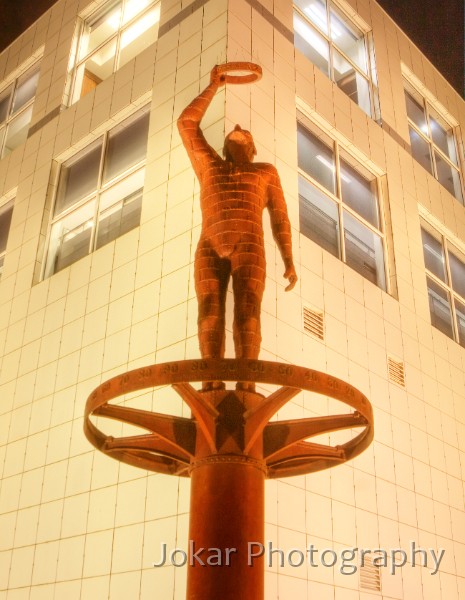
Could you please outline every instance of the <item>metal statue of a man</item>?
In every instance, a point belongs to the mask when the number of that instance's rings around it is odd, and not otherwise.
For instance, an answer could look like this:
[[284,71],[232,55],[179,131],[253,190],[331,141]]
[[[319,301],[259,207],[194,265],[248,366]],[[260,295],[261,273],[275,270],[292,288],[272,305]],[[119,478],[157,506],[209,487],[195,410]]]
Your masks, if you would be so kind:
[[[273,235],[281,254],[285,267],[284,277],[289,281],[286,292],[296,285],[297,277],[293,261],[290,223],[281,184],[276,168],[269,163],[253,163],[256,150],[251,133],[236,125],[233,131],[226,136],[223,151],[224,159],[208,144],[200,127],[200,123],[216,92],[223,84],[239,78],[225,75],[229,64],[214,67],[211,72],[210,83],[183,111],[178,120],[179,132],[200,183],[200,200],[202,215],[202,227],[195,258],[195,283],[199,309],[198,330],[200,349],[203,358],[223,358],[225,345],[225,306],[228,283],[232,277],[234,301],[233,334],[236,358],[258,359],[261,341],[260,312],[265,283],[265,253],[262,214],[265,207],[269,211]],[[206,386],[214,387],[216,382],[209,382]]]

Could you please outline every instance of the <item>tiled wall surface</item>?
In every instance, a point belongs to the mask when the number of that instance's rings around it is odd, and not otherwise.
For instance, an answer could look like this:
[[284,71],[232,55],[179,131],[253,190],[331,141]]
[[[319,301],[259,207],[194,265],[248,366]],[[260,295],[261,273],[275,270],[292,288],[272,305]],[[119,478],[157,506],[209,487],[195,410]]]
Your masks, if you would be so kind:
[[[283,550],[298,548],[409,548],[411,540],[423,548],[446,549],[438,575],[431,576],[431,569],[407,564],[393,576],[382,568],[382,593],[360,590],[359,574],[342,575],[337,568],[274,566],[266,571],[267,599],[316,598],[323,600],[454,600],[465,599],[465,524],[463,479],[465,471],[465,349],[431,326],[420,230],[420,211],[465,247],[465,209],[408,153],[408,126],[402,87],[401,61],[465,130],[465,103],[373,0],[352,0],[343,7],[356,13],[373,30],[383,128],[370,118],[293,47],[291,0],[161,0],[160,39],[74,105],[62,108],[68,62],[77,15],[90,8],[88,0],[60,0],[0,56],[0,82],[44,48],[29,140],[0,161],[0,199],[16,195],[0,293],[0,600],[170,598],[178,600],[185,597],[185,568],[152,568],[161,545],[187,547],[189,481],[149,473],[110,460],[92,449],[82,433],[84,403],[91,390],[110,377],[141,365],[199,357],[196,333],[197,307],[193,282],[193,259],[200,228],[199,187],[177,131],[176,120],[183,107],[207,84],[212,65],[230,60],[252,60],[263,66],[263,80],[250,86],[230,86],[219,91],[202,122],[209,143],[220,151],[225,133],[237,123],[253,131],[260,161],[275,163],[281,177],[293,230],[294,253],[300,281],[292,292],[284,294],[283,265],[266,223],[267,283],[262,312],[262,358],[310,366],[346,380],[366,394],[374,406],[376,431],[373,444],[356,460],[326,472],[267,483],[267,538]],[[54,161],[63,161],[146,102],[152,102],[141,226],[45,280],[40,278],[50,207],[50,176]],[[296,107],[382,177],[389,263],[389,293],[383,291],[299,233],[296,124]],[[137,397],[137,406],[188,416],[188,410],[174,393],[164,389]],[[278,414],[282,418],[304,417],[335,410],[328,400],[302,394]],[[302,306],[309,305],[325,313],[325,340],[318,340],[303,332]],[[388,355],[405,364],[405,388],[388,381]],[[232,342],[229,335],[226,353],[232,357]]]

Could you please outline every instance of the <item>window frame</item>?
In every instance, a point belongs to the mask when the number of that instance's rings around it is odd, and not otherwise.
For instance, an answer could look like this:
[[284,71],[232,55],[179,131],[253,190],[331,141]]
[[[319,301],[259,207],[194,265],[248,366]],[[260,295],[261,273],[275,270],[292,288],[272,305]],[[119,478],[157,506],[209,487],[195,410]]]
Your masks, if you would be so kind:
[[[408,114],[407,101],[405,97],[405,103],[407,119],[409,130],[409,138],[411,147],[410,128],[429,146],[431,170],[430,174],[461,204],[465,205],[465,195],[464,180],[460,160],[457,128],[444,116],[444,112],[430,102],[421,91],[419,91],[404,75],[404,95],[407,94],[418,104],[421,99],[421,106],[425,117],[427,132],[423,131],[412,119]],[[431,116],[431,111],[438,113],[439,117],[449,126],[449,130],[452,136],[455,148],[455,152],[457,159],[457,163],[453,162],[435,142],[432,133],[430,118],[438,120]],[[447,165],[456,171],[460,182],[460,190],[461,198],[447,189],[445,185],[439,180],[435,153],[439,154],[440,158],[445,161]],[[429,172],[415,156],[412,150],[412,158]]]
[[[350,65],[358,75],[362,76],[367,81],[369,93],[370,111],[369,117],[380,123],[381,119],[376,68],[376,63],[374,53],[374,46],[370,30],[367,26],[363,26],[359,23],[355,22],[354,18],[337,3],[332,0],[324,0],[326,4],[326,32],[314,23],[293,0],[293,14],[297,13],[304,22],[310,27],[320,36],[322,36],[328,45],[328,57],[329,79],[352,101],[366,114],[368,114],[365,110],[359,103],[354,101],[343,89],[339,87],[334,75],[334,58],[335,52],[339,53]],[[362,33],[365,48],[366,72],[349,57],[344,51],[331,37],[331,9],[333,6],[337,12],[342,14],[347,20],[351,24]]]
[[[77,84],[79,69],[84,66],[91,56],[96,54],[112,41],[115,41],[115,50],[111,75],[113,74],[120,68],[121,48],[121,39],[126,31],[127,31],[138,21],[155,8],[158,8],[158,24],[160,19],[160,8],[161,0],[151,0],[147,6],[127,21],[123,22],[126,4],[130,0],[109,0],[101,4],[93,11],[89,14],[79,18],[75,33],[72,50],[68,67],[67,90],[65,94],[65,104],[70,106],[80,100],[86,94],[82,95],[82,81],[80,90],[77,89]],[[117,7],[118,3],[121,7],[118,26],[112,34],[107,37],[90,51],[80,58],[81,48],[86,31],[86,26],[91,26],[93,21],[98,20],[100,14],[105,12],[106,9],[111,10],[112,6]],[[157,42],[158,36],[157,32],[157,38],[153,43]]]
[[[449,305],[452,324],[452,337],[431,322],[432,327],[433,327],[460,345],[465,348],[465,339],[461,342],[459,333],[457,313],[455,305],[457,301],[465,306],[465,296],[461,296],[453,287],[452,280],[449,253],[454,254],[459,261],[465,265],[465,252],[455,243],[449,239],[447,235],[429,223],[426,219],[420,218],[420,228],[425,231],[440,244],[443,252],[444,260],[444,270],[446,281],[444,281],[433,272],[427,268],[426,263],[424,245],[422,240],[423,259],[425,264],[426,284],[429,303],[429,295],[428,278],[445,292],[449,299]],[[460,260],[459,255],[464,256],[464,260]]]
[[[327,133],[322,131],[319,126],[310,121],[307,117],[299,114],[297,120],[297,125],[302,127],[315,137],[319,139],[326,145],[324,138],[331,140],[334,160],[335,193],[332,192],[298,165],[297,166],[298,179],[303,178],[306,182],[315,187],[321,193],[329,198],[337,206],[338,226],[337,232],[340,255],[331,254],[340,260],[347,266],[375,285],[380,289],[390,294],[390,276],[388,264],[387,229],[384,208],[383,190],[381,176],[370,169],[357,158],[339,141]],[[377,282],[373,282],[358,271],[347,262],[347,252],[345,239],[344,210],[348,213],[350,217],[360,223],[373,234],[380,238],[383,252],[383,269],[384,287]],[[352,207],[343,200],[341,178],[341,153],[349,158],[350,162],[343,156],[342,160],[348,163],[353,169],[357,170],[353,163],[357,164],[364,170],[371,174],[375,183],[376,198],[379,223],[379,228],[374,226]],[[325,250],[322,245],[303,234],[299,223],[299,233]],[[300,192],[299,194],[299,221],[300,219]],[[366,177],[358,170],[359,174],[368,181]]]
[[[53,177],[53,196],[51,200],[51,208],[47,231],[43,262],[40,276],[41,280],[48,278],[77,262],[79,258],[58,270],[53,270],[53,264],[49,267],[50,255],[50,247],[53,229],[56,224],[88,205],[95,204],[92,217],[92,230],[88,245],[88,253],[81,258],[88,256],[108,243],[117,239],[119,236],[97,247],[98,234],[101,215],[126,198],[121,198],[106,207],[101,207],[101,198],[107,193],[132,176],[143,171],[143,184],[141,188],[143,194],[145,183],[145,170],[147,162],[147,152],[143,158],[106,181],[103,181],[111,134],[125,129],[124,122],[130,120],[134,123],[148,113],[150,120],[150,102],[138,109],[121,121],[97,137],[90,143],[74,154],[58,164]],[[85,156],[93,146],[97,147],[101,143],[97,180],[95,188],[84,196],[54,215],[59,196],[60,182],[60,177],[66,164],[72,164],[75,157],[77,163],[80,159],[79,155]],[[147,128],[147,141],[149,128]],[[127,127],[132,126],[129,122]]]
[[4,260],[6,255],[8,243],[9,234],[11,230],[11,223],[13,214],[15,199],[15,195],[9,195],[8,197],[4,198],[0,202],[0,222],[3,215],[6,210],[10,210],[9,208],[11,204],[11,214],[9,220],[8,226],[8,230],[6,234],[5,245],[5,249],[2,251],[0,251],[0,280],[1,280],[4,268]]
[[[4,158],[14,151],[18,145],[5,155],[6,142],[11,124],[18,119],[33,107],[37,93],[38,81],[40,77],[40,68],[41,58],[37,58],[31,65],[21,71],[0,90],[0,98],[4,98],[8,95],[7,113],[4,121],[0,123],[0,160]],[[13,112],[15,97],[16,93],[23,81],[27,81],[29,77],[34,76],[37,72],[37,84],[34,93],[30,99]],[[26,140],[33,114],[32,113],[27,126]]]

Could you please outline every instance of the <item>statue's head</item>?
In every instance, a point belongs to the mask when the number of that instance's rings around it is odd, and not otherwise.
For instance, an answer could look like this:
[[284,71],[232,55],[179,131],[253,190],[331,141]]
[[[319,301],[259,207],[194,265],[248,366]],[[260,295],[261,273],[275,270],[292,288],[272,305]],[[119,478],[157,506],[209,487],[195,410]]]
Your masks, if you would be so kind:
[[223,154],[226,160],[233,162],[252,162],[254,157],[257,153],[252,135],[248,130],[243,130],[240,125],[236,125],[233,131],[226,136],[223,149]]

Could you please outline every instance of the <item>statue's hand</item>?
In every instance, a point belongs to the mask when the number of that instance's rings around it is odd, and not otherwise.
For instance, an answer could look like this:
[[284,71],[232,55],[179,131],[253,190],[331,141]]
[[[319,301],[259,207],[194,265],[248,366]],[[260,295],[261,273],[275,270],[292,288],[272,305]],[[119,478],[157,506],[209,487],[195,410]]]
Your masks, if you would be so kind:
[[216,85],[216,87],[218,87],[224,84],[225,84],[226,78],[226,74],[220,70],[220,66],[219,65],[215,65],[211,71],[210,78],[210,83]]
[[294,265],[292,264],[288,266],[284,274],[284,278],[288,279],[289,283],[285,289],[286,292],[292,290],[294,287],[298,279],[295,269]]

